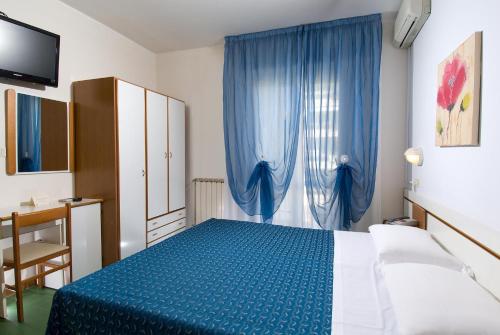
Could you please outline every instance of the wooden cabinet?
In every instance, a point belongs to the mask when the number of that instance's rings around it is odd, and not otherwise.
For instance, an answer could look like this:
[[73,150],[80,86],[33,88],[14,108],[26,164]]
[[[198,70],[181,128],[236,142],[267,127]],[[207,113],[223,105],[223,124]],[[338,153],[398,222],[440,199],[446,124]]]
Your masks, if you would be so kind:
[[[151,220],[168,215],[185,207],[185,107],[183,102],[115,78],[102,78],[72,83],[75,115],[75,195],[85,197],[98,197],[104,199],[102,206],[102,241],[103,265],[107,265],[137,252],[145,248],[153,235],[148,228]],[[154,234],[162,238],[167,235]]]
[[146,220],[145,201],[145,164],[145,97],[144,88],[113,78],[98,79],[75,82],[72,87],[75,110],[75,195],[83,197],[97,197],[103,199],[102,210],[102,257],[103,265],[110,264],[145,248],[145,224]]

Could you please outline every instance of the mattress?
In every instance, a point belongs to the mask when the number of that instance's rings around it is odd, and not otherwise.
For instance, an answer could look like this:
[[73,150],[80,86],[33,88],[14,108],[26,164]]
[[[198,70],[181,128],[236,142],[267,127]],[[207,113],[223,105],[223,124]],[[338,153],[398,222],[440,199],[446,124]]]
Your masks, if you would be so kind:
[[332,327],[332,312],[334,237],[331,231],[315,230],[245,222],[212,219],[66,286],[55,293],[46,332],[50,334],[89,334],[93,333],[114,334],[277,334],[330,334]]

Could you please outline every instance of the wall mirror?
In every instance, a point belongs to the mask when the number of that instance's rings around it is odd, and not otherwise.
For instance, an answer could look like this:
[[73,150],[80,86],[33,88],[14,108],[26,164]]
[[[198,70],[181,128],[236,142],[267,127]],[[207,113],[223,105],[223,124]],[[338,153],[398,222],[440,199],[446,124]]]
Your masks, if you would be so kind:
[[7,172],[9,174],[64,172],[73,171],[73,110],[72,105],[67,103],[21,93],[17,93],[13,90],[7,90],[6,95]]

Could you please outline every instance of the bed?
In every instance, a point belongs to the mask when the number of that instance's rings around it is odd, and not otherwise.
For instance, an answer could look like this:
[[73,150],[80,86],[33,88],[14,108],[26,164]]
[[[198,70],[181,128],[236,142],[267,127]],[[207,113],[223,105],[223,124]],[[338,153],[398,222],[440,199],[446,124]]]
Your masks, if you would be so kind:
[[212,219],[58,290],[55,294],[47,328],[47,334],[101,333],[106,334],[223,334],[232,333],[265,334],[331,334],[334,240],[332,232],[235,221]]
[[[424,212],[433,234],[417,228],[390,228],[386,225],[372,225],[369,233],[314,230],[229,220],[211,219],[156,245],[62,288],[55,294],[46,333],[51,334],[325,334],[346,335],[467,334],[500,334],[500,302],[493,297],[499,286],[494,279],[500,264],[498,255],[482,252],[482,247],[475,244],[474,258],[469,263],[479,270],[478,282],[462,271],[465,264],[438,245],[434,238],[442,239],[443,233],[430,225],[430,213]],[[460,235],[463,240],[444,244],[462,251],[471,241]],[[388,263],[391,248],[394,255],[404,258],[393,264]],[[489,265],[491,275],[485,274],[480,269]],[[451,228],[446,234],[454,237],[457,233]],[[426,262],[412,257],[429,257]],[[489,294],[481,285],[493,292]]]

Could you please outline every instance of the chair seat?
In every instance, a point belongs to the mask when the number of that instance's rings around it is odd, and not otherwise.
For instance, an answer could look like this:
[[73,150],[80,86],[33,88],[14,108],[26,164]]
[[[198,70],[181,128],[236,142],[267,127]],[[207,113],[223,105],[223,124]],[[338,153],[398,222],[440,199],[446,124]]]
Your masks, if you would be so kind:
[[[68,246],[43,242],[31,242],[31,243],[20,244],[20,263],[21,265],[53,254],[67,250],[69,250]],[[13,248],[11,247],[3,250],[3,255],[4,265],[13,265],[14,261],[13,252]]]

